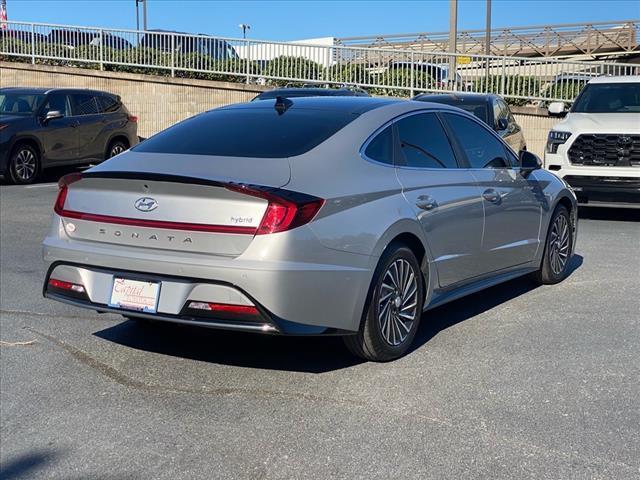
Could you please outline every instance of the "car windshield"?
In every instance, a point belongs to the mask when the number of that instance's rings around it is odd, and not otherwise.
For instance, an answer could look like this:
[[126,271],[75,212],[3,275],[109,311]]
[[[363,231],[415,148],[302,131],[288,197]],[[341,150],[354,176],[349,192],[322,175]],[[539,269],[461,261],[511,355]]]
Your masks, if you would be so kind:
[[571,111],[577,113],[640,113],[640,83],[613,83],[609,84],[588,84],[582,91],[575,102]]
[[486,101],[474,101],[464,100],[442,96],[442,98],[433,98],[425,99],[425,101],[430,101],[449,105],[457,107],[467,112],[472,114],[485,123],[488,123],[487,112],[487,105]]
[[175,125],[139,144],[132,150],[144,152],[241,157],[280,158],[301,155],[323,142],[356,118],[355,114],[329,110],[298,109],[294,107],[282,114],[274,108],[236,108],[215,110],[198,115]]
[[41,104],[44,98],[44,94],[12,93],[0,93],[0,114],[25,115],[33,115]]

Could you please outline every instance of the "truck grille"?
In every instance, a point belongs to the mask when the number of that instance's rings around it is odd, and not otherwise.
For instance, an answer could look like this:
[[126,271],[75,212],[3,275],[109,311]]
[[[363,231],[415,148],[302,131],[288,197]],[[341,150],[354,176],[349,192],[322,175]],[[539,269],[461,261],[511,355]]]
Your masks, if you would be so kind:
[[640,166],[640,135],[608,134],[581,134],[573,143],[568,152],[570,162],[575,165],[596,166],[610,166],[619,167]]

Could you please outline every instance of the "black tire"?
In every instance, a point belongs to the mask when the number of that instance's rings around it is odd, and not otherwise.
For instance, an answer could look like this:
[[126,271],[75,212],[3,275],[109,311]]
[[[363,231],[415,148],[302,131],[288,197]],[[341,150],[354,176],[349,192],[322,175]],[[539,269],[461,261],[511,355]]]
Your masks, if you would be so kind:
[[[366,360],[381,362],[388,361],[398,358],[405,354],[411,346],[418,328],[422,311],[424,299],[424,283],[419,264],[413,252],[405,245],[401,243],[392,243],[383,254],[375,271],[365,307],[360,328],[357,334],[343,337],[344,343],[351,353]],[[392,283],[394,265],[405,269],[409,266],[415,280],[415,295],[409,295],[414,286],[408,286],[406,297],[393,292],[387,285]],[[402,311],[413,313],[413,318],[410,322],[401,319],[399,315]],[[415,301],[415,310],[406,307]],[[409,272],[406,277],[408,284],[411,277]],[[394,345],[390,338],[400,342]],[[401,296],[399,305],[397,298]],[[383,319],[379,318],[382,312]]]
[[9,172],[12,182],[16,184],[29,184],[34,182],[39,176],[41,172],[41,162],[39,154],[35,148],[28,144],[19,144],[12,152],[9,162]]
[[[555,284],[560,282],[568,276],[573,250],[573,226],[571,216],[568,211],[563,205],[559,205],[554,212],[548,229],[543,257],[540,269],[533,274],[534,279],[541,284]],[[566,233],[564,233],[563,225],[566,225]],[[561,255],[563,250],[566,257]],[[558,230],[562,231],[558,235]]]
[[109,159],[118,154],[121,153],[129,148],[128,144],[122,140],[117,139],[112,141],[107,149],[106,155],[105,159]]

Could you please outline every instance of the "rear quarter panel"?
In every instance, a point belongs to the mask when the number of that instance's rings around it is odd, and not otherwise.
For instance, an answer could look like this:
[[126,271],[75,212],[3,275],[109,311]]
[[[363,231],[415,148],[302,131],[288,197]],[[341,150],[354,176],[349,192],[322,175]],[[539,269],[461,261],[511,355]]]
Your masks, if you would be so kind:
[[[543,169],[539,169],[531,172],[531,178],[538,182],[540,190],[542,210],[542,218],[540,235],[541,245],[545,244],[548,231],[553,214],[558,206],[561,202],[567,202],[571,204],[571,211],[574,228],[574,239],[573,246],[575,250],[575,241],[577,237],[578,222],[578,218],[577,214],[578,210],[577,201],[575,194],[567,184],[553,173]],[[540,248],[537,253],[536,260],[537,262],[541,261],[544,252],[544,248]]]

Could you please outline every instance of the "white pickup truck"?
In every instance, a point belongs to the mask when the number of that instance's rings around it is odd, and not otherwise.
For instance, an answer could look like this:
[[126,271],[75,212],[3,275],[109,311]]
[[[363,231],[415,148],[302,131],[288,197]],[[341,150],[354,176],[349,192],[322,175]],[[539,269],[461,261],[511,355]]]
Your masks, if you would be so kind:
[[563,120],[556,124],[549,133],[544,158],[544,166],[564,179],[574,190],[580,204],[592,206],[611,206],[640,208],[640,76],[623,76],[619,77],[600,77],[590,80],[577,97],[570,110],[566,112],[564,102],[550,103],[548,110],[550,116],[565,116]]

